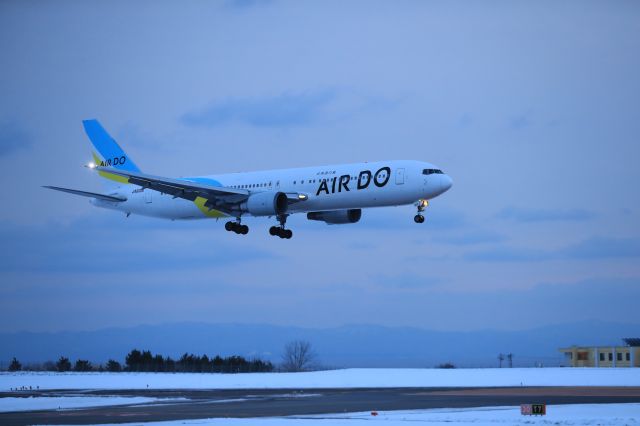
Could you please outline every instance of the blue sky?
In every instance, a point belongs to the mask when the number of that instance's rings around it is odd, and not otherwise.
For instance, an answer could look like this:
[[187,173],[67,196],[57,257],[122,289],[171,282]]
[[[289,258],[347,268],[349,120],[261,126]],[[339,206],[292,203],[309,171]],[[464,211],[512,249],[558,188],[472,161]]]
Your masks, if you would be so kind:
[[[589,319],[640,323],[634,304],[640,290],[639,167],[640,89],[640,5],[636,2],[296,2],[292,1],[150,2],[4,2],[0,3],[0,49],[3,53],[0,87],[0,171],[5,187],[0,196],[0,331],[85,329],[178,321],[251,322],[318,327],[357,323],[406,325],[443,330],[514,329]],[[454,188],[430,204],[425,225],[413,224],[413,207],[367,210],[357,225],[331,227],[294,216],[290,221],[296,236],[287,242],[268,236],[269,219],[250,220],[251,232],[245,238],[223,231],[223,222],[167,222],[95,209],[83,199],[39,188],[47,184],[100,191],[100,181],[81,166],[91,158],[81,119],[98,118],[144,171],[159,175],[178,176],[387,159],[419,159],[437,164],[454,178]]]

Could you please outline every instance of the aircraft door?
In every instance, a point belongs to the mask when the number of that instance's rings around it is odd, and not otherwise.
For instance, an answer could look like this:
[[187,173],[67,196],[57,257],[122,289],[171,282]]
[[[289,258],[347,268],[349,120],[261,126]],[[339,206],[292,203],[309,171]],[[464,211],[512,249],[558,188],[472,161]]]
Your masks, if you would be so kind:
[[403,168],[398,168],[396,171],[396,184],[399,185],[404,184],[405,178],[405,169]]
[[152,191],[150,190],[145,190],[144,193],[144,199],[146,204],[152,203]]

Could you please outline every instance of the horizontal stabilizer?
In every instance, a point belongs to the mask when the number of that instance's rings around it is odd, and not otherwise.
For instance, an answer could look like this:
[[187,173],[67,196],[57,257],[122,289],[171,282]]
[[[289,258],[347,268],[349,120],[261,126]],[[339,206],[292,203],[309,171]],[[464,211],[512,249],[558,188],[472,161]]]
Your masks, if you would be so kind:
[[107,195],[96,193],[71,189],[52,186],[42,186],[45,188],[51,189],[64,192],[82,196],[113,202],[123,202],[128,199],[125,197]]

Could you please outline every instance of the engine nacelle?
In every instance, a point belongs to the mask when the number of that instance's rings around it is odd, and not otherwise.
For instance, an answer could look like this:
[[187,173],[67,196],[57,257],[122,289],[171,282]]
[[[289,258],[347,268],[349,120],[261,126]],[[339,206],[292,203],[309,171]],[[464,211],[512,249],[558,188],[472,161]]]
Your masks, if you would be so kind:
[[347,210],[326,211],[316,212],[311,212],[307,213],[307,219],[312,220],[323,221],[328,224],[342,224],[355,223],[359,221],[361,217],[362,213],[362,209],[349,209]]
[[288,204],[287,195],[282,192],[262,192],[251,195],[242,206],[242,210],[249,212],[253,216],[271,216],[280,215],[286,213],[288,209]]

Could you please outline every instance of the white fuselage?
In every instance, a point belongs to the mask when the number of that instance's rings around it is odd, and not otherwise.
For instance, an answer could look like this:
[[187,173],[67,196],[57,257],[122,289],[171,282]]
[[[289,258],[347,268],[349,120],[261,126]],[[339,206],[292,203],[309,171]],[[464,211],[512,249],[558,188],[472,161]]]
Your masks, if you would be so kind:
[[[419,200],[429,200],[443,193],[451,187],[452,180],[431,164],[423,162],[406,160],[359,163],[314,167],[236,173],[188,178],[184,180],[228,188],[245,189],[251,194],[262,192],[278,192],[303,194],[307,196],[306,200],[291,204],[288,209],[288,213],[295,213],[403,205],[412,204]],[[109,193],[127,198],[124,202],[113,202],[96,199],[91,202],[97,206],[135,214],[172,219],[188,219],[226,217],[224,213],[216,211],[210,211],[194,202],[133,185],[124,185]],[[440,173],[426,173],[427,170],[436,170]]]

